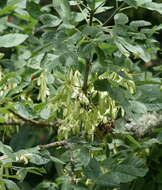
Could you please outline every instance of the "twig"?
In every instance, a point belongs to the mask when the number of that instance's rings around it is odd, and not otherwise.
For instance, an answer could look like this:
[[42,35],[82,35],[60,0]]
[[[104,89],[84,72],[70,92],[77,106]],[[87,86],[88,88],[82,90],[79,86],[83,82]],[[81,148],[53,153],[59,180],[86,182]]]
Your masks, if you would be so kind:
[[132,6],[126,6],[128,7],[121,8],[120,11],[122,11],[132,8]]
[[120,9],[124,6],[125,2],[123,2],[112,14],[103,24],[104,27],[107,23],[108,25],[108,22],[110,22],[114,15],[119,11],[120,11]]
[[52,147],[56,147],[65,146],[70,146],[78,143],[74,143],[66,141],[56,141],[58,142],[54,142],[44,145],[39,145],[40,150],[48,149]]
[[[67,146],[71,148],[73,148],[74,145],[84,144],[84,142],[69,142],[64,140],[62,141],[58,141],[43,145],[38,145],[38,149],[41,150],[50,149],[48,148],[56,147],[60,147]],[[9,156],[7,155],[3,155],[1,156],[0,157],[0,161],[3,160],[9,159]]]
[[90,16],[89,21],[89,25],[92,26],[93,22],[94,10],[90,10]]
[[[72,146],[72,145],[77,143],[72,143],[65,141],[56,141],[58,142],[54,142],[44,145],[38,145],[40,151],[41,150],[48,149],[53,147],[68,146]],[[2,155],[4,156],[0,156],[0,161],[3,160],[10,158],[7,156],[9,155]]]
[[99,8],[105,4],[105,2],[103,2],[97,6],[94,11],[95,12],[96,12],[98,8]]
[[87,17],[84,13],[78,2],[77,1],[77,5],[80,11],[84,17],[84,18],[87,24],[88,22]]

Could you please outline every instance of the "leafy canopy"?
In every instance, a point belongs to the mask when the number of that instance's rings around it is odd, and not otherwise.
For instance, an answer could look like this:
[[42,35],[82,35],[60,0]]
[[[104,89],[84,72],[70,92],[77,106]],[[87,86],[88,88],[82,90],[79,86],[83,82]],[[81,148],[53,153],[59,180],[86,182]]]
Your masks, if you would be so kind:
[[[161,89],[161,66],[154,68],[159,73],[155,75],[142,66],[156,58],[159,47],[154,35],[162,29],[162,25],[154,26],[147,20],[137,20],[131,17],[131,11],[138,11],[140,7],[148,11],[154,11],[158,14],[162,14],[162,3],[152,2],[152,0],[118,0],[114,1],[98,0],[55,0],[51,1],[39,0],[9,0],[0,5],[0,116],[0,128],[2,136],[0,146],[0,189],[5,190],[9,189],[18,190],[34,189],[67,190],[73,189],[78,190],[124,190],[137,190],[147,189],[149,180],[151,190],[160,189],[162,185],[160,181],[161,173],[159,163],[161,156],[161,129],[156,129],[153,133],[152,125],[161,123],[161,117],[155,116],[147,128],[147,116],[154,111],[160,113],[162,108]],[[137,133],[133,132],[132,128],[127,129],[127,122],[137,122]],[[151,173],[153,167],[156,171],[156,175]],[[144,118],[145,125],[141,126]],[[149,137],[151,131],[154,136]]]

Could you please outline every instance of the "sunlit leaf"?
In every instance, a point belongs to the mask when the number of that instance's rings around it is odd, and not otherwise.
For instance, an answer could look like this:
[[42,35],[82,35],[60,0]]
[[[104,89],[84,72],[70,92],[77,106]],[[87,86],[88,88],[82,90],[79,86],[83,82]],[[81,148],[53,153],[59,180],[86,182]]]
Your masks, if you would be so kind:
[[28,35],[24,34],[14,33],[10,34],[12,33],[8,34],[5,35],[1,36],[0,37],[0,47],[7,47],[5,48],[13,47],[19,45],[25,41],[28,37]]

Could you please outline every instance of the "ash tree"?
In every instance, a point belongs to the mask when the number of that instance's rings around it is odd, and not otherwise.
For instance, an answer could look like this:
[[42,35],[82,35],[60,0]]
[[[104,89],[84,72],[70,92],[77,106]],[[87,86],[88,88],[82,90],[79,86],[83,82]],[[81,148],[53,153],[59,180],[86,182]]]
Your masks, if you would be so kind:
[[162,188],[161,178],[162,140],[161,124],[162,120],[161,114],[162,106],[161,81],[162,65],[154,66],[152,71],[148,70],[147,65],[154,64],[153,60],[157,59],[157,55],[161,53],[159,43],[156,39],[156,35],[162,28],[162,24],[156,25],[144,18],[138,19],[132,16],[132,12],[139,12],[144,11],[158,15],[162,15],[162,3],[149,0],[118,0],[114,1],[98,0],[10,0],[0,3],[0,132],[1,136],[0,147],[0,190],[47,190],[141,190],[145,189],[156,190]]

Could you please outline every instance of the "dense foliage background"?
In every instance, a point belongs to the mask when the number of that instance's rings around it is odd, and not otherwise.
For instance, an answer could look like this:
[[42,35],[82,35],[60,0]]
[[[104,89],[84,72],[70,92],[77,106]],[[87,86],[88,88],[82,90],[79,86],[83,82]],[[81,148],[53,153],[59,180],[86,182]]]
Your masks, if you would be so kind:
[[162,38],[162,5],[161,1],[142,0],[31,0],[1,0],[0,5],[0,135],[0,190],[115,190],[162,190],[162,185],[162,80],[161,50]]

